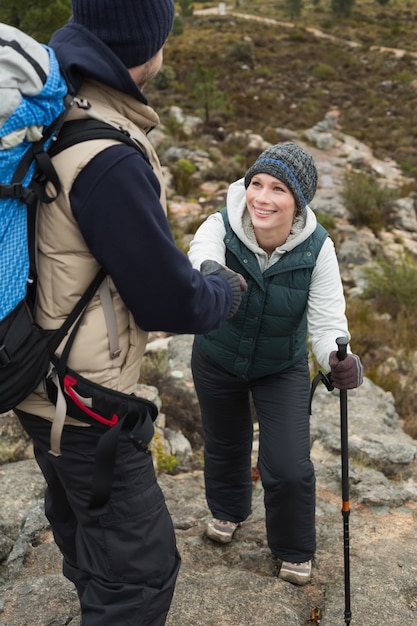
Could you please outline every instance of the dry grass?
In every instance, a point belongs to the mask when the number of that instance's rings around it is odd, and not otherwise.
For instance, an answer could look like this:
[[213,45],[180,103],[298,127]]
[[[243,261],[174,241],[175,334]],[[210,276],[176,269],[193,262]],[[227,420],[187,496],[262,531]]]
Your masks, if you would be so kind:
[[[367,143],[378,158],[390,157],[397,161],[407,174],[417,176],[417,114],[415,107],[417,92],[417,57],[407,54],[399,58],[394,53],[372,50],[372,46],[400,47],[416,53],[417,7],[408,6],[407,1],[393,0],[383,9],[375,0],[359,3],[351,19],[337,19],[327,10],[309,4],[293,28],[230,16],[194,16],[183,21],[183,33],[169,38],[165,51],[165,64],[174,70],[175,78],[165,90],[159,90],[149,85],[150,100],[161,111],[163,119],[172,104],[178,104],[189,114],[203,113],[191,77],[198,63],[215,71],[217,89],[227,93],[231,108],[227,111],[213,109],[210,113],[210,126],[212,130],[220,125],[229,131],[249,129],[273,140],[277,138],[277,129],[284,128],[297,130],[310,127],[321,120],[330,108],[340,108],[342,131]],[[255,2],[251,0],[240,0],[239,12],[255,13],[278,21],[287,19],[284,2]],[[336,36],[336,40],[317,36],[308,29],[318,28],[327,35]],[[195,8],[214,6],[218,3],[196,3]],[[248,64],[249,43],[253,61]]]

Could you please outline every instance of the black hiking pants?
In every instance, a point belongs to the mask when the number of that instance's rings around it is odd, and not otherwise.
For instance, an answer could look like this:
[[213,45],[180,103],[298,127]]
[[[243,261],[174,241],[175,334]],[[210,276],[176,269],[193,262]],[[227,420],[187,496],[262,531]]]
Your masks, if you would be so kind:
[[65,426],[61,442],[62,456],[56,457],[49,453],[50,422],[16,410],[23,427],[33,440],[35,456],[47,482],[45,497],[45,513],[51,525],[55,541],[63,555],[63,573],[76,587],[81,604],[82,626],[164,626],[171,601],[180,564],[173,526],[162,492],[156,480],[151,456],[137,449],[128,438],[128,433],[123,431],[119,439],[111,493],[109,502],[99,510],[89,510],[94,457],[98,439],[104,433],[100,425],[87,427]]
[[253,421],[250,404],[251,394],[259,425],[259,444],[258,467],[264,491],[267,539],[273,555],[290,562],[303,562],[312,558],[315,551],[315,473],[310,457],[309,405],[310,381],[307,358],[281,372],[249,381],[231,374],[206,357],[194,342],[192,357],[192,372],[200,405],[204,435],[205,486],[207,502],[212,515],[219,519],[240,522],[246,519],[251,511],[252,482],[251,477],[251,458],[253,435]]

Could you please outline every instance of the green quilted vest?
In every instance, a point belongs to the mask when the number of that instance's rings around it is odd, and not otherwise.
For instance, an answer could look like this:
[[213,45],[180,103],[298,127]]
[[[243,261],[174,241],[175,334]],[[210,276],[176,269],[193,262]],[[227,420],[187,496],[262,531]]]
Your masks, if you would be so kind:
[[236,314],[219,328],[204,335],[196,336],[196,341],[206,355],[231,373],[246,379],[254,379],[283,370],[300,360],[307,352],[307,304],[311,277],[318,255],[325,240],[329,235],[319,223],[314,232],[304,242],[285,254],[262,274],[256,256],[243,244],[231,229],[227,218],[226,209],[222,209],[222,213],[226,228],[226,234],[224,240],[226,247],[226,265],[244,276],[248,284],[248,289],[243,295],[240,306]]

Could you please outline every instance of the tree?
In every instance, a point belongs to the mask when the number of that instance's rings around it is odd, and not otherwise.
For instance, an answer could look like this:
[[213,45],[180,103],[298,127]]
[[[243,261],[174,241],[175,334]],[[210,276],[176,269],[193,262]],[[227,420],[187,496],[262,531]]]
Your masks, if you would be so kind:
[[351,15],[355,0],[332,0],[331,4],[331,8],[334,13],[340,15],[344,17],[348,17]]
[[71,4],[70,0],[32,0],[19,0],[18,4],[16,0],[2,0],[0,10],[0,21],[23,30],[24,32],[43,43],[47,43],[54,31],[62,26],[67,22],[71,15]]
[[290,19],[294,19],[300,17],[303,6],[303,0],[286,0],[286,4],[290,17]]
[[226,92],[222,91],[218,88],[218,82],[216,79],[216,70],[211,68],[205,67],[202,64],[198,63],[195,70],[190,75],[191,93],[199,109],[203,109],[205,123],[208,124],[212,118],[213,111],[224,112],[229,108],[228,96]]

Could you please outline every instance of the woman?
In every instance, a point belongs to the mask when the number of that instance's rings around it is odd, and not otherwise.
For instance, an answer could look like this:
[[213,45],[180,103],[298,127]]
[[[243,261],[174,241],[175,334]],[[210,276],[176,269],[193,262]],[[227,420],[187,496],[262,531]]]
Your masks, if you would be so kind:
[[295,143],[284,143],[270,147],[262,153],[243,178],[230,186],[225,209],[209,217],[199,228],[190,246],[189,257],[194,267],[206,269],[209,260],[234,270],[246,280],[247,286],[236,314],[216,330],[195,337],[192,358],[193,376],[201,410],[205,444],[205,484],[207,501],[213,517],[205,530],[209,538],[220,543],[229,543],[239,525],[251,513],[251,456],[253,431],[250,404],[251,395],[259,424],[259,450],[258,467],[265,494],[267,542],[280,567],[278,576],[295,584],[305,584],[311,578],[311,561],[315,551],[315,477],[310,455],[309,410],[310,377],[308,363],[307,334],[315,356],[322,367],[330,368],[334,387],[347,390],[359,386],[362,381],[362,367],[359,358],[348,350],[346,360],[338,361],[336,338],[349,335],[342,284],[333,242],[307,205],[313,199],[317,184],[317,171],[312,157]]

